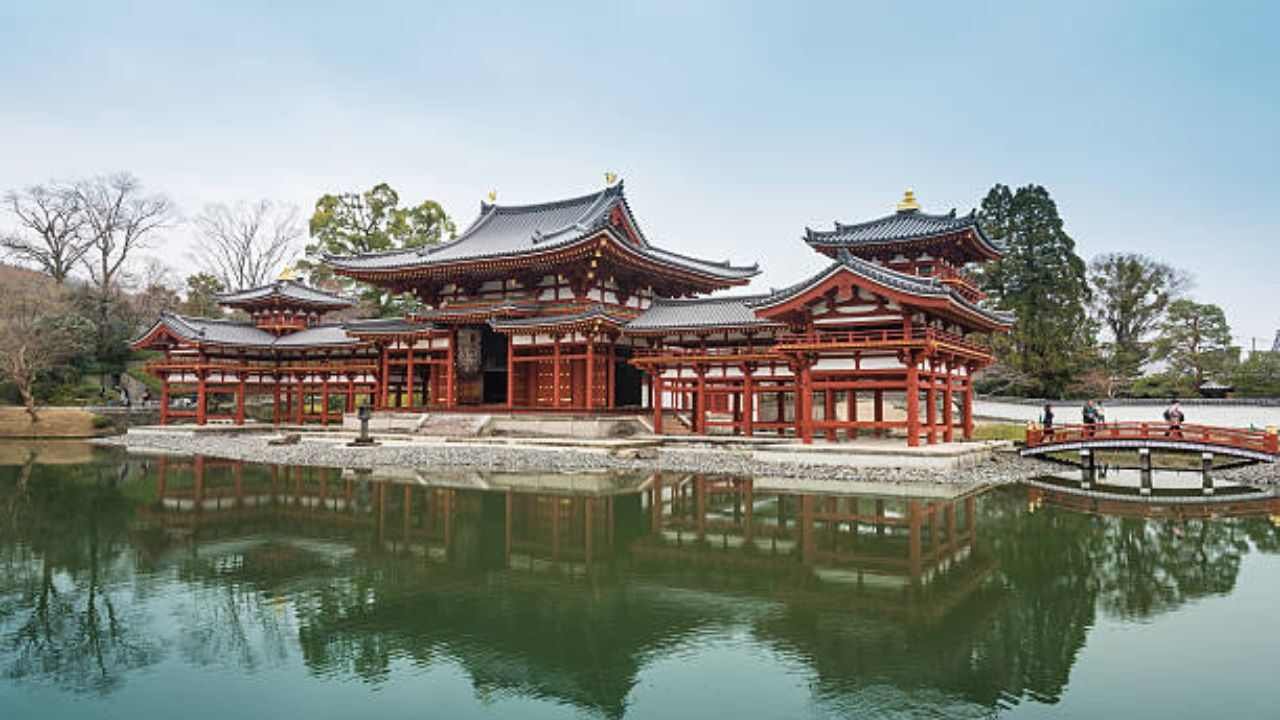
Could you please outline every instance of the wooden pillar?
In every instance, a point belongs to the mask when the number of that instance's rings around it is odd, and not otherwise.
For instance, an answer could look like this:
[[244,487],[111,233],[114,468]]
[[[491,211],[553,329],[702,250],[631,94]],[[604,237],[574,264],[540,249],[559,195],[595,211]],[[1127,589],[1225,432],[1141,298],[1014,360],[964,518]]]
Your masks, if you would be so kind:
[[858,421],[858,411],[857,394],[856,390],[850,389],[846,395],[846,402],[847,406],[846,411],[847,419],[850,423],[850,427],[847,433],[848,440],[856,440],[858,437],[858,429],[856,425]]
[[616,407],[616,367],[617,357],[616,338],[612,338],[608,348],[608,353],[606,375],[606,386],[607,408],[612,409]]
[[415,385],[414,356],[413,340],[410,338],[406,359],[406,383],[407,405],[411,409],[417,405],[414,396]]
[[755,410],[753,368],[748,365],[742,367],[743,377],[741,410],[742,414],[742,428],[743,434],[749,437],[754,435],[754,408]]
[[972,376],[973,370],[971,365],[967,370],[963,400],[962,415],[962,419],[963,427],[962,431],[964,440],[969,440],[973,439],[974,431],[973,408],[973,383]]
[[873,433],[877,437],[883,437],[885,433],[884,429],[879,425],[884,421],[883,402],[883,390],[877,389],[874,392],[873,420],[877,426]]
[[381,370],[379,379],[378,398],[375,402],[380,409],[387,409],[389,402],[389,388],[390,382],[389,359],[390,350],[389,345],[384,343],[380,345],[381,357]]
[[354,413],[356,409],[355,404],[355,383],[353,375],[347,375],[347,385],[345,409],[345,413]]
[[557,334],[553,339],[553,407],[558,409],[561,405],[561,347],[561,338]]
[[245,425],[246,378],[244,373],[237,373],[237,380],[236,401],[235,412],[235,425]]
[[506,403],[509,411],[514,409],[516,380],[515,369],[515,362],[514,358],[515,354],[514,334],[507,336],[507,368],[506,391]]
[[322,403],[321,410],[321,420],[322,426],[327,427],[329,418],[329,389],[330,389],[328,372],[322,375],[321,392]]
[[945,363],[944,368],[946,375],[943,392],[943,407],[942,411],[943,431],[943,441],[948,443],[954,440],[954,422],[953,411],[954,391],[953,366],[949,363]]
[[450,408],[454,407],[456,403],[455,388],[456,364],[455,360],[456,356],[457,333],[456,329],[450,331],[449,343],[447,355],[446,380],[446,391],[445,405]]
[[273,412],[272,416],[274,425],[278,426],[281,422],[281,388],[280,379],[277,375],[272,377],[273,393]]
[[159,420],[161,425],[167,425],[169,419],[168,415],[169,407],[169,382],[168,375],[166,374],[161,377],[161,388],[160,401]]
[[799,370],[799,381],[797,385],[796,420],[797,434],[803,444],[812,444],[812,409],[811,369],[807,363],[801,363]]
[[204,425],[207,421],[207,388],[206,384],[207,372],[201,368],[196,371],[197,377],[197,396],[196,419],[197,425]]
[[931,359],[928,364],[929,368],[927,375],[928,383],[926,394],[926,400],[925,423],[927,440],[928,444],[936,444],[937,440],[937,391],[936,366]]
[[906,356],[906,389],[907,435],[908,446],[915,447],[919,445],[920,428],[918,363],[919,359],[914,352],[908,352]]
[[[824,422],[829,424],[835,422],[835,400],[834,391],[829,388],[824,391]],[[824,434],[827,441],[835,443],[837,430],[833,425],[829,425]]]
[[652,405],[653,413],[653,430],[655,434],[661,435],[663,432],[663,389],[662,368],[655,366],[651,380],[652,395],[653,399]]
[[589,333],[586,337],[585,379],[584,377],[585,393],[585,404],[588,411],[594,410],[595,385],[594,381],[595,377],[594,369],[595,361],[594,346],[595,348],[595,337]]
[[304,379],[303,375],[297,375],[295,378],[296,404],[294,408],[295,422],[300,425],[304,423],[305,405],[305,398]]
[[705,380],[706,368],[700,366],[695,368],[696,378],[696,390],[694,406],[694,430],[696,433],[706,435],[707,431],[706,420],[707,420],[705,386]]

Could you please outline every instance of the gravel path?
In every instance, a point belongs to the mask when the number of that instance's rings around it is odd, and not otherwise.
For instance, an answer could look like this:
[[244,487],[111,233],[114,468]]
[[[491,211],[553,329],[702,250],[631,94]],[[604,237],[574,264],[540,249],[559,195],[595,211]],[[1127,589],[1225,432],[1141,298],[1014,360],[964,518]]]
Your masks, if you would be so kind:
[[154,450],[289,465],[365,468],[388,466],[421,468],[450,467],[494,471],[566,473],[605,470],[649,472],[656,471],[796,478],[816,480],[850,480],[910,483],[955,483],[962,484],[1007,482],[1043,472],[1044,466],[1037,461],[1020,459],[1015,453],[998,452],[990,459],[972,467],[950,471],[859,468],[789,462],[767,462],[754,459],[748,450],[731,448],[661,448],[624,451],[616,455],[601,449],[511,447],[462,444],[425,444],[385,445],[370,450],[325,442],[309,442],[280,446],[268,445],[266,436],[186,436],[148,435],[130,437],[127,443],[120,435],[103,442],[136,450]]

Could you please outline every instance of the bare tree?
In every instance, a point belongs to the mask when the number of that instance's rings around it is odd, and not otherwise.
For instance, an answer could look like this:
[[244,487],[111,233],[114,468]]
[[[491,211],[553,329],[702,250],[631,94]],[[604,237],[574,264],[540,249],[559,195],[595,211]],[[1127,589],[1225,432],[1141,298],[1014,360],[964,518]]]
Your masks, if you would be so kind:
[[111,299],[121,272],[134,252],[146,246],[156,232],[174,222],[175,212],[172,203],[162,195],[145,195],[140,181],[129,173],[118,173],[76,183],[75,193],[84,214],[89,246],[83,260],[95,287],[98,300],[97,326],[100,352],[106,345],[106,339],[110,331]]
[[162,195],[144,195],[141,182],[129,173],[119,173],[76,183],[76,196],[83,209],[90,241],[85,263],[93,281],[103,293],[113,285],[119,273],[133,252],[145,246],[156,231],[174,222],[174,208],[170,201]]
[[38,376],[63,362],[82,349],[91,331],[84,320],[73,313],[65,289],[51,279],[35,272],[0,265],[0,306],[5,309],[0,315],[0,374],[16,385],[32,422],[39,422],[33,388]]
[[208,205],[194,220],[202,241],[194,255],[202,269],[220,280],[226,290],[238,290],[267,284],[296,253],[295,243],[304,235],[297,209],[290,206],[278,206],[265,199],[252,204],[242,203],[230,207],[223,204]]
[[90,240],[84,231],[85,219],[75,188],[64,184],[50,183],[43,185],[34,185],[18,191],[10,191],[4,195],[4,206],[17,220],[19,232],[0,238],[0,245],[13,257],[21,262],[35,265],[59,283],[63,283],[90,248]]

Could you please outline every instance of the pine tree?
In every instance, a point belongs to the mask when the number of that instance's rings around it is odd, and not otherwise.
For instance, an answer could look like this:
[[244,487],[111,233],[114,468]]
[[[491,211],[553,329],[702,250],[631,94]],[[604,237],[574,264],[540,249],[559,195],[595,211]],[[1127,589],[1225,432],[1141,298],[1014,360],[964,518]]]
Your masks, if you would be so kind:
[[979,216],[984,230],[993,241],[1004,246],[1006,255],[983,271],[983,286],[996,306],[1015,312],[1018,320],[1008,337],[997,340],[1003,362],[1034,380],[1033,393],[1046,397],[1061,397],[1068,385],[1085,371],[1093,355],[1096,330],[1087,310],[1090,296],[1085,263],[1075,252],[1075,242],[1065,231],[1056,206],[1047,189],[1033,184],[1014,190],[999,183],[984,198]]

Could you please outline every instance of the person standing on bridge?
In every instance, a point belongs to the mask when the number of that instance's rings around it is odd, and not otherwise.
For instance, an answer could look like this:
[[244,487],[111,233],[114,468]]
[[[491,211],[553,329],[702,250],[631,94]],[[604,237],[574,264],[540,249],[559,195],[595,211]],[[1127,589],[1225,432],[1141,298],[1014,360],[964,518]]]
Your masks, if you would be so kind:
[[1083,424],[1085,425],[1085,435],[1091,438],[1094,434],[1094,430],[1095,426],[1098,421],[1098,414],[1094,400],[1090,399],[1086,403],[1083,408],[1082,415]]
[[1166,432],[1166,436],[1183,437],[1182,430],[1182,425],[1185,417],[1178,400],[1174,398],[1171,399],[1169,407],[1165,410],[1163,416],[1165,421],[1168,425]]
[[1054,433],[1054,415],[1051,403],[1045,403],[1043,410],[1042,424],[1043,430],[1043,438],[1046,440],[1052,440]]

